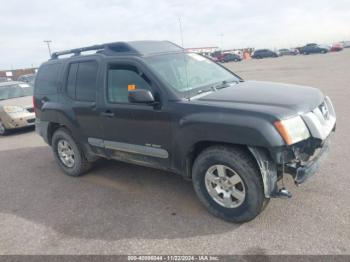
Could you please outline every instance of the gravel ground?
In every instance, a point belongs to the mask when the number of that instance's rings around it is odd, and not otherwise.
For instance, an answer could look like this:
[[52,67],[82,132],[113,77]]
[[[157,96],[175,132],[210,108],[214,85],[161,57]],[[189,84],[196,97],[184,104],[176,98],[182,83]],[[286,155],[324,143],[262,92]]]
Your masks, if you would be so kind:
[[17,131],[6,137],[0,137],[0,254],[204,254],[350,254],[350,177],[348,171],[350,167],[350,109],[350,49],[337,53],[247,61],[225,64],[246,79],[293,83],[317,87],[332,98],[337,112],[338,122],[329,158],[323,164],[317,175],[297,189],[289,179],[286,186],[294,193],[291,200],[274,199],[260,216],[251,222],[239,225],[227,223],[208,214],[196,198],[191,185],[178,176],[155,170],[112,161],[103,161],[89,174],[80,178],[71,178],[63,175],[54,161],[51,151],[32,130]]

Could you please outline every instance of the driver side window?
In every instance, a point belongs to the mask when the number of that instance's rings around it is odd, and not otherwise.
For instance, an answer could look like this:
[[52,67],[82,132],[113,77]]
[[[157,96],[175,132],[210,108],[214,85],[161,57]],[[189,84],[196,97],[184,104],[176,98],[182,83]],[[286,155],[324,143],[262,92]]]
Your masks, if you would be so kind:
[[146,89],[151,91],[150,82],[148,78],[143,74],[139,74],[136,67],[128,66],[111,66],[108,70],[107,96],[107,98],[109,103],[129,103],[128,98],[128,88],[142,89]]

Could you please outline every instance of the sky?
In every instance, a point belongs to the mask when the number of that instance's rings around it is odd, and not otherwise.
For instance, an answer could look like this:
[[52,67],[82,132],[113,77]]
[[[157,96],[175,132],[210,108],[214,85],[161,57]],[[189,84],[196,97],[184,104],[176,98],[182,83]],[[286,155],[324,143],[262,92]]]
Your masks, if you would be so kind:
[[38,66],[49,58],[47,47],[43,40],[52,40],[51,49],[55,51],[109,42],[137,40],[169,40],[181,45],[181,37],[179,23],[180,19],[182,25],[184,47],[218,46],[225,49],[249,47],[262,48],[285,48],[304,45],[309,42],[328,44],[339,41],[350,40],[350,0],[344,0],[282,0],[228,0],[224,1],[206,0],[85,0],[1,0],[0,5],[0,70]]

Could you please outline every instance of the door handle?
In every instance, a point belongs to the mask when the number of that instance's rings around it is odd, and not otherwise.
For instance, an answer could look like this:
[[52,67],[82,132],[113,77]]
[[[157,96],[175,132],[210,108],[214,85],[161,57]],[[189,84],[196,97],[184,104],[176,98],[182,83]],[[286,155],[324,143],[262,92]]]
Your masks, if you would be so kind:
[[112,112],[108,110],[109,111],[101,112],[101,116],[110,117],[114,117],[115,114]]

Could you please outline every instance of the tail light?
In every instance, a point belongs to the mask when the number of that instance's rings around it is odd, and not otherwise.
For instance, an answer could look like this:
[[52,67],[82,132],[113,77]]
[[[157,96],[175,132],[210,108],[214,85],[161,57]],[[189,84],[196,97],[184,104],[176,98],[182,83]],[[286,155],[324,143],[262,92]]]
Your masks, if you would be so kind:
[[36,117],[37,115],[37,106],[36,101],[34,95],[32,98],[34,111],[35,115]]

